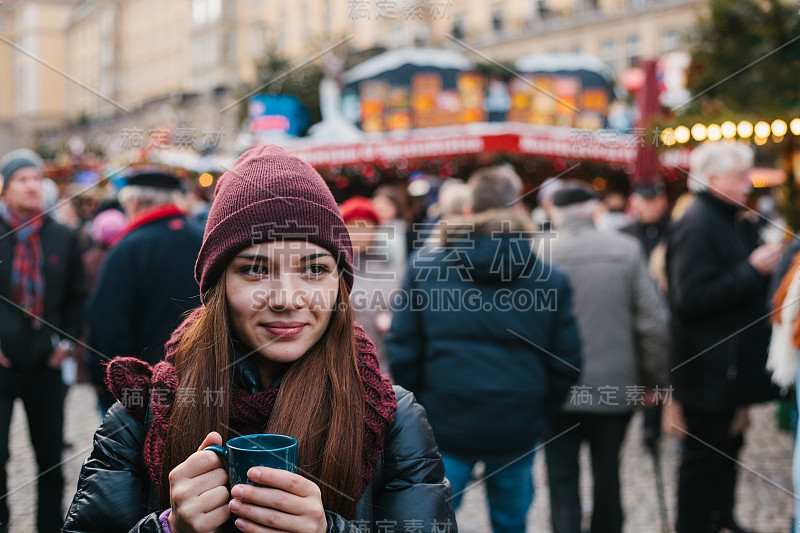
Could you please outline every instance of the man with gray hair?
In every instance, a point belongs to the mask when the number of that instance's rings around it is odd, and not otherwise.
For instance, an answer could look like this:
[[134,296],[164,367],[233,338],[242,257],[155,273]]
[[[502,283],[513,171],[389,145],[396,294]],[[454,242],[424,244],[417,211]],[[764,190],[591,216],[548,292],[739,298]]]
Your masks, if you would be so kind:
[[581,444],[584,440],[590,444],[593,485],[591,532],[621,533],[623,526],[619,476],[619,455],[629,421],[636,406],[645,405],[646,390],[664,390],[667,380],[668,337],[666,309],[658,295],[655,282],[649,275],[640,243],[631,236],[598,230],[592,221],[599,203],[590,188],[578,183],[569,183],[553,195],[555,233],[544,244],[554,266],[565,272],[574,289],[574,307],[584,348],[584,367],[552,430],[552,437],[560,435],[545,446],[545,451],[550,489],[551,520],[554,533],[581,533],[581,518],[579,453]]
[[781,257],[781,245],[760,243],[756,226],[740,216],[752,187],[749,171],[755,158],[751,148],[736,142],[723,141],[701,145],[690,156],[689,186],[697,195],[697,199],[668,233],[666,263],[673,336],[672,373],[676,399],[682,404],[686,435],[679,473],[677,533],[744,531],[734,520],[734,498],[736,483],[736,458],[743,444],[743,433],[747,423],[747,405],[772,399],[775,393],[765,368],[770,331],[765,303],[769,278]]
[[202,243],[203,231],[189,222],[183,209],[180,181],[167,171],[157,167],[138,167],[126,179],[126,185],[119,191],[119,199],[130,221],[111,250],[100,274],[96,289],[88,307],[89,344],[92,348],[88,362],[90,378],[98,389],[99,407],[103,414],[113,403],[113,398],[104,387],[104,362],[118,355],[137,357],[152,365],[163,359],[165,343],[185,312],[199,305],[194,277],[194,266]]

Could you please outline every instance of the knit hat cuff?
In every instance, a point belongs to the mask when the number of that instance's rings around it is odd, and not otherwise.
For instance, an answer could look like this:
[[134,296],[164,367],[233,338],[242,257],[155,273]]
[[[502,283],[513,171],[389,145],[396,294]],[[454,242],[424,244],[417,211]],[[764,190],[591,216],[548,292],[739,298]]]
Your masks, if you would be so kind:
[[[278,240],[294,240],[312,242],[333,253],[342,275],[351,289],[353,282],[351,244],[348,232],[339,214],[321,204],[297,197],[273,197],[246,206],[228,215],[213,227],[206,230],[206,237],[202,245],[195,267],[195,277],[201,289],[201,297],[217,280],[235,254],[244,248],[266,242]],[[309,225],[308,220],[313,220],[317,225]]]

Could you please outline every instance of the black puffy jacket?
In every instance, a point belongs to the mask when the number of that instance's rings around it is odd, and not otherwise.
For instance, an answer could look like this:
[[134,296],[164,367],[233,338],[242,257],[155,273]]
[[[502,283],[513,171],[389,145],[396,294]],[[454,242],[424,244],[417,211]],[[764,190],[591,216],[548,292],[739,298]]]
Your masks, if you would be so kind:
[[[353,523],[332,512],[328,512],[328,533],[359,533],[366,530],[371,532],[444,531],[458,533],[451,502],[451,486],[444,476],[444,467],[424,410],[408,391],[396,386],[397,408],[395,420],[387,435],[380,463],[373,479],[359,503],[357,521]],[[152,488],[142,457],[145,429],[145,423],[116,403],[109,411],[103,423],[95,434],[93,451],[82,467],[77,489],[67,516],[64,532],[100,532],[104,533],[127,532],[161,532],[156,491]]]

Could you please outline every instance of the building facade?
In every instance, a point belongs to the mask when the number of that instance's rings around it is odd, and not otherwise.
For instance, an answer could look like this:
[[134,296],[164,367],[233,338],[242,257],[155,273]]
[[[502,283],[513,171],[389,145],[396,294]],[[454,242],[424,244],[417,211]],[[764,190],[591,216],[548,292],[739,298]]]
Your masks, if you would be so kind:
[[584,52],[601,58],[618,77],[642,57],[655,57],[682,46],[683,37],[694,25],[705,0],[325,0],[169,0],[17,0],[0,4],[0,103],[0,147],[4,150],[19,144],[32,145],[42,132],[68,131],[82,135],[97,135],[122,137],[121,131],[140,130],[148,143],[153,129],[193,128],[198,132],[225,131],[224,148],[233,149],[239,125],[239,103],[256,79],[256,64],[269,49],[289,59],[297,68],[328,53],[338,44],[353,51],[414,46],[446,47],[477,59],[511,62],[521,56],[557,52]]

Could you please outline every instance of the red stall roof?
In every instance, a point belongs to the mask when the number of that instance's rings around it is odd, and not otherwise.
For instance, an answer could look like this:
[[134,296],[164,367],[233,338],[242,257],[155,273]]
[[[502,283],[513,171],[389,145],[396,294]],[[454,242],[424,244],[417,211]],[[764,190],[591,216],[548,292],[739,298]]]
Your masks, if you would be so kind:
[[[441,158],[488,153],[505,153],[529,155],[537,157],[573,159],[620,165],[633,172],[638,147],[651,140],[632,135],[603,130],[580,130],[562,127],[529,125],[520,123],[477,123],[463,125],[366,135],[363,140],[346,143],[323,143],[309,139],[300,139],[285,145],[286,149],[315,167],[343,167],[368,163],[390,163],[402,159]],[[688,162],[688,153],[672,150],[661,155],[661,164],[666,167],[685,167]]]

